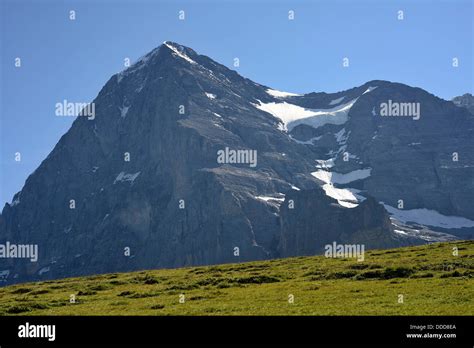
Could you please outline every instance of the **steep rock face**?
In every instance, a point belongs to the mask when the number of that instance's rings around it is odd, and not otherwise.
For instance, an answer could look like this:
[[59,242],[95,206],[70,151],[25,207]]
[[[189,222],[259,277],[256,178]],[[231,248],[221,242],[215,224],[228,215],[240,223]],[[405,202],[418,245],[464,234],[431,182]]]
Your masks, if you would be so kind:
[[[13,206],[7,205],[1,215],[7,222],[2,234],[3,239],[18,243],[39,244],[40,262],[33,264],[9,260],[8,267],[25,279],[37,279],[39,270],[47,266],[50,270],[43,277],[54,277],[153,267],[174,267],[197,264],[208,264],[232,261],[234,247],[240,247],[239,260],[250,260],[268,257],[268,252],[258,245],[250,222],[243,211],[239,200],[228,186],[225,170],[217,168],[216,151],[226,145],[234,148],[251,147],[271,151],[271,145],[252,136],[245,127],[266,128],[276,122],[269,116],[245,123],[245,110],[237,100],[242,97],[232,93],[233,89],[245,92],[246,80],[234,73],[216,79],[219,69],[210,73],[204,66],[181,59],[174,50],[179,49],[209,65],[208,60],[181,46],[169,43],[153,51],[128,70],[111,78],[95,100],[97,114],[94,122],[80,117],[48,157],[28,180],[23,190],[14,198],[20,202]],[[243,118],[228,121],[227,127],[239,128],[250,144],[218,123],[218,118],[208,109],[210,100],[205,94],[210,92],[219,93],[216,102],[221,115],[239,115]],[[264,189],[272,183],[263,182],[261,187],[252,184],[249,189]],[[244,178],[250,174],[243,171],[236,173]],[[75,209],[70,209],[70,200],[75,200]],[[125,248],[130,248],[130,257],[125,256]],[[259,159],[263,168],[266,161],[264,157]],[[184,106],[184,115],[178,112]],[[267,178],[255,177],[262,182]],[[185,208],[180,209],[180,200]]]
[[348,209],[338,205],[337,201],[327,196],[320,190],[307,190],[305,191],[294,191],[287,195],[287,200],[293,200],[299,205],[304,205],[306,209],[289,209],[288,205],[283,205],[281,211],[281,235],[280,244],[281,256],[311,255],[324,253],[325,246],[336,241],[340,244],[364,244],[365,249],[378,248],[383,248],[387,245],[394,244],[402,245],[406,243],[415,244],[416,240],[402,240],[394,234],[387,233],[391,226],[389,216],[382,206],[372,198],[367,199],[358,206],[352,209]]
[[[249,80],[189,48],[167,41],[126,70],[112,77],[95,98],[96,114],[94,121],[80,116],[49,155],[27,180],[23,188],[3,210],[0,216],[0,243],[38,244],[39,262],[12,258],[0,259],[0,270],[6,283],[108,272],[244,261],[320,252],[323,245],[334,241],[366,244],[367,248],[416,244],[427,240],[397,233],[380,201],[392,204],[402,193],[408,207],[427,207],[469,218],[473,209],[465,206],[472,198],[472,175],[469,183],[469,167],[460,167],[456,181],[466,185],[464,191],[451,182],[456,169],[451,167],[445,176],[435,168],[454,147],[463,154],[473,148],[465,131],[472,125],[465,120],[466,111],[436,98],[421,90],[382,81],[373,81],[363,86],[335,94],[313,93],[303,96],[282,95]],[[405,98],[424,98],[426,109],[444,129],[427,122],[414,127],[393,122],[391,126],[371,114],[373,104],[400,94]],[[303,108],[326,109],[336,108],[350,100],[355,101],[341,113],[318,112],[312,121],[327,119],[328,124],[309,126],[275,117],[272,106],[287,112],[285,118],[299,114]],[[348,173],[371,166],[371,175],[329,184],[313,173],[322,169],[320,162],[332,158],[337,171]],[[257,151],[257,163],[218,163],[217,153],[225,149]],[[421,136],[428,143],[439,148],[412,149],[406,143]],[[342,158],[344,150],[356,155],[346,162]],[[295,200],[295,209],[288,209],[289,199]],[[329,195],[342,195],[345,199],[333,199]],[[371,85],[378,88],[366,92]]]
[[386,232],[392,227],[389,216],[385,209],[372,198],[367,199],[354,209],[349,209],[339,206],[336,201],[319,190],[307,190],[305,191],[294,191],[287,195],[288,200],[293,199],[306,208],[293,211],[286,206],[281,208],[281,235],[279,248],[283,257],[303,255],[311,255],[324,253],[326,245],[330,245],[336,240],[338,244],[363,245],[365,249],[384,248],[388,245],[410,245],[421,244],[421,240],[414,238],[401,238],[395,234]]

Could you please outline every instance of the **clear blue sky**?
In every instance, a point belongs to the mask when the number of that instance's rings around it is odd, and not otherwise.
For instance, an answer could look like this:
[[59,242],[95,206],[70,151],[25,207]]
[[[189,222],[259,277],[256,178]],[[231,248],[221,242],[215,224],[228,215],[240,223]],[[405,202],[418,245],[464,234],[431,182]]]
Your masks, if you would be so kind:
[[[131,1],[92,0],[86,1],[42,1],[0,0],[1,44],[0,157],[0,210],[22,187],[27,176],[33,172],[71,125],[72,118],[54,116],[54,104],[63,100],[91,102],[111,75],[123,69],[123,59],[128,56],[133,61],[166,40],[174,41],[192,48],[230,67],[235,56],[240,58],[239,73],[257,82],[285,91],[301,93],[315,91],[335,92],[356,86],[374,79],[384,79],[421,87],[445,99],[468,92],[473,92],[473,2],[469,0],[418,0],[400,1],[393,0],[251,1]],[[451,67],[452,57],[459,57],[460,67],[455,69]],[[22,68],[14,68],[14,57],[22,57]],[[350,58],[350,68],[342,69],[342,57]],[[181,9],[186,11],[186,21],[178,21],[178,13]],[[71,8],[77,12],[76,21],[70,21],[68,17]],[[23,160],[19,163],[14,161],[14,152],[21,152]],[[288,21],[288,10],[295,10],[295,20]],[[404,21],[397,20],[397,10],[404,10]]]

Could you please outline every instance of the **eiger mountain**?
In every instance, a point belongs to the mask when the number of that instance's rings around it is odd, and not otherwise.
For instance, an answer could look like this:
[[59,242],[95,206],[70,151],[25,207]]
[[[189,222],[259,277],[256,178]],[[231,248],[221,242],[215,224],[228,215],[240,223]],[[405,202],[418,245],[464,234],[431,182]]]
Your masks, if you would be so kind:
[[[277,91],[242,77],[236,72],[191,49],[172,42],[165,42],[124,71],[111,77],[95,99],[96,118],[78,117],[49,155],[28,178],[23,188],[3,210],[0,216],[0,243],[37,244],[39,249],[38,261],[0,257],[0,272],[4,284],[117,271],[224,263],[299,255],[322,254],[327,243],[364,244],[366,248],[384,248],[454,239],[472,239],[474,228],[474,120],[469,111],[419,88],[385,81],[371,81],[361,86],[337,93],[313,93],[298,95]],[[218,152],[256,149],[257,161],[254,167],[246,163],[218,163]],[[392,116],[401,102],[398,114],[420,107],[420,117]],[[382,109],[390,103],[389,116],[382,116]]]

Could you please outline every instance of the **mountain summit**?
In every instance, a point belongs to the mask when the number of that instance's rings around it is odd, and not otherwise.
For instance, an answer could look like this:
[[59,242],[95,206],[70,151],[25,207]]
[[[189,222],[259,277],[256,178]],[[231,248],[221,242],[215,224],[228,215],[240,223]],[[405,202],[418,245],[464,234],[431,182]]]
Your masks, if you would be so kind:
[[418,88],[385,81],[371,81],[359,87],[336,93],[311,93],[303,95],[278,91],[252,81],[185,46],[166,41],[127,69],[115,75],[106,83],[95,100],[95,119],[78,117],[70,128],[0,215],[0,244],[38,245],[38,261],[9,257],[0,258],[0,275],[6,284],[17,282],[139,269],[211,264],[324,253],[325,245],[335,243],[362,244],[367,248],[382,248],[471,237],[474,226],[474,152],[472,138],[474,122],[468,111]]

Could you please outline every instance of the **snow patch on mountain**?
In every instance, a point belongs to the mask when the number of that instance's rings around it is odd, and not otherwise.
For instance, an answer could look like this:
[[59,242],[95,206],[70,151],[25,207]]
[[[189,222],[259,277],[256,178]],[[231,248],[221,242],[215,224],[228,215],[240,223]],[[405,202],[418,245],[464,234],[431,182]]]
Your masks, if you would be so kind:
[[343,189],[334,187],[331,183],[322,185],[322,187],[325,192],[327,196],[331,197],[337,200],[339,205],[348,208],[353,208],[357,207],[359,203],[366,199],[364,197],[357,194],[361,191],[356,189],[350,188],[345,188]]
[[267,93],[272,96],[275,97],[279,98],[283,98],[293,96],[300,96],[300,94],[291,93],[287,92],[280,91],[272,89],[267,89],[266,92]]
[[277,197],[271,196],[255,196],[256,199],[263,201],[268,204],[270,204],[278,207],[284,202],[285,198],[285,194],[281,193],[276,193]]
[[328,169],[334,167],[335,163],[335,158],[331,158],[327,160],[316,160],[317,163],[316,168],[321,168]]
[[[148,61],[155,55],[158,53],[159,49],[158,47],[145,55],[141,57],[133,64],[124,70],[120,72],[116,75],[117,77],[117,83],[120,83],[125,76],[130,74],[131,73],[139,70],[146,66]],[[138,91],[136,92],[140,92],[143,87],[144,86],[140,86]]]
[[183,59],[192,64],[197,64],[197,63],[184,53],[181,52],[174,46],[169,42],[167,41],[166,40],[163,44],[170,49],[173,53],[173,55],[177,56]]
[[273,200],[277,201],[282,202],[284,201],[284,197],[279,197],[263,196],[256,196],[256,198],[264,201],[268,201]]
[[468,219],[463,217],[455,216],[446,216],[434,210],[430,210],[425,208],[420,209],[400,210],[381,202],[389,213],[396,219],[404,223],[411,222],[422,225],[452,229],[465,228],[474,227],[474,221]]
[[371,167],[366,169],[360,169],[347,173],[343,174],[335,172],[331,172],[326,170],[319,170],[310,174],[320,180],[326,183],[339,184],[346,184],[357,180],[361,180],[366,178],[370,176],[371,172]]
[[276,102],[264,103],[257,99],[258,104],[252,104],[257,108],[270,114],[280,119],[283,123],[282,129],[286,131],[290,131],[296,126],[302,124],[308,125],[314,128],[317,128],[327,124],[341,125],[347,122],[348,118],[348,114],[351,108],[357,100],[357,98],[345,104],[329,109],[309,109],[293,104],[285,102],[277,103]]
[[415,224],[416,226],[405,224],[392,216],[390,216],[391,223],[394,227],[394,232],[406,237],[410,237],[422,240],[430,243],[435,242],[444,242],[459,239],[456,236],[446,233],[434,231],[430,229],[425,226],[419,227],[419,225]]
[[377,87],[378,89],[378,86],[372,87],[369,86],[367,90],[362,94],[364,94],[368,93],[376,89]]
[[[366,198],[358,194],[362,191],[351,188],[336,188],[333,184],[344,184],[369,177],[370,176],[371,168],[358,170],[344,174],[333,172],[326,170],[319,170],[310,174],[323,182],[322,187],[326,194],[326,195],[336,199],[341,206],[348,208],[353,208],[358,206],[358,203],[362,202]],[[333,162],[323,163],[328,161],[321,161],[323,165],[329,165],[324,168],[330,168],[333,164]]]

